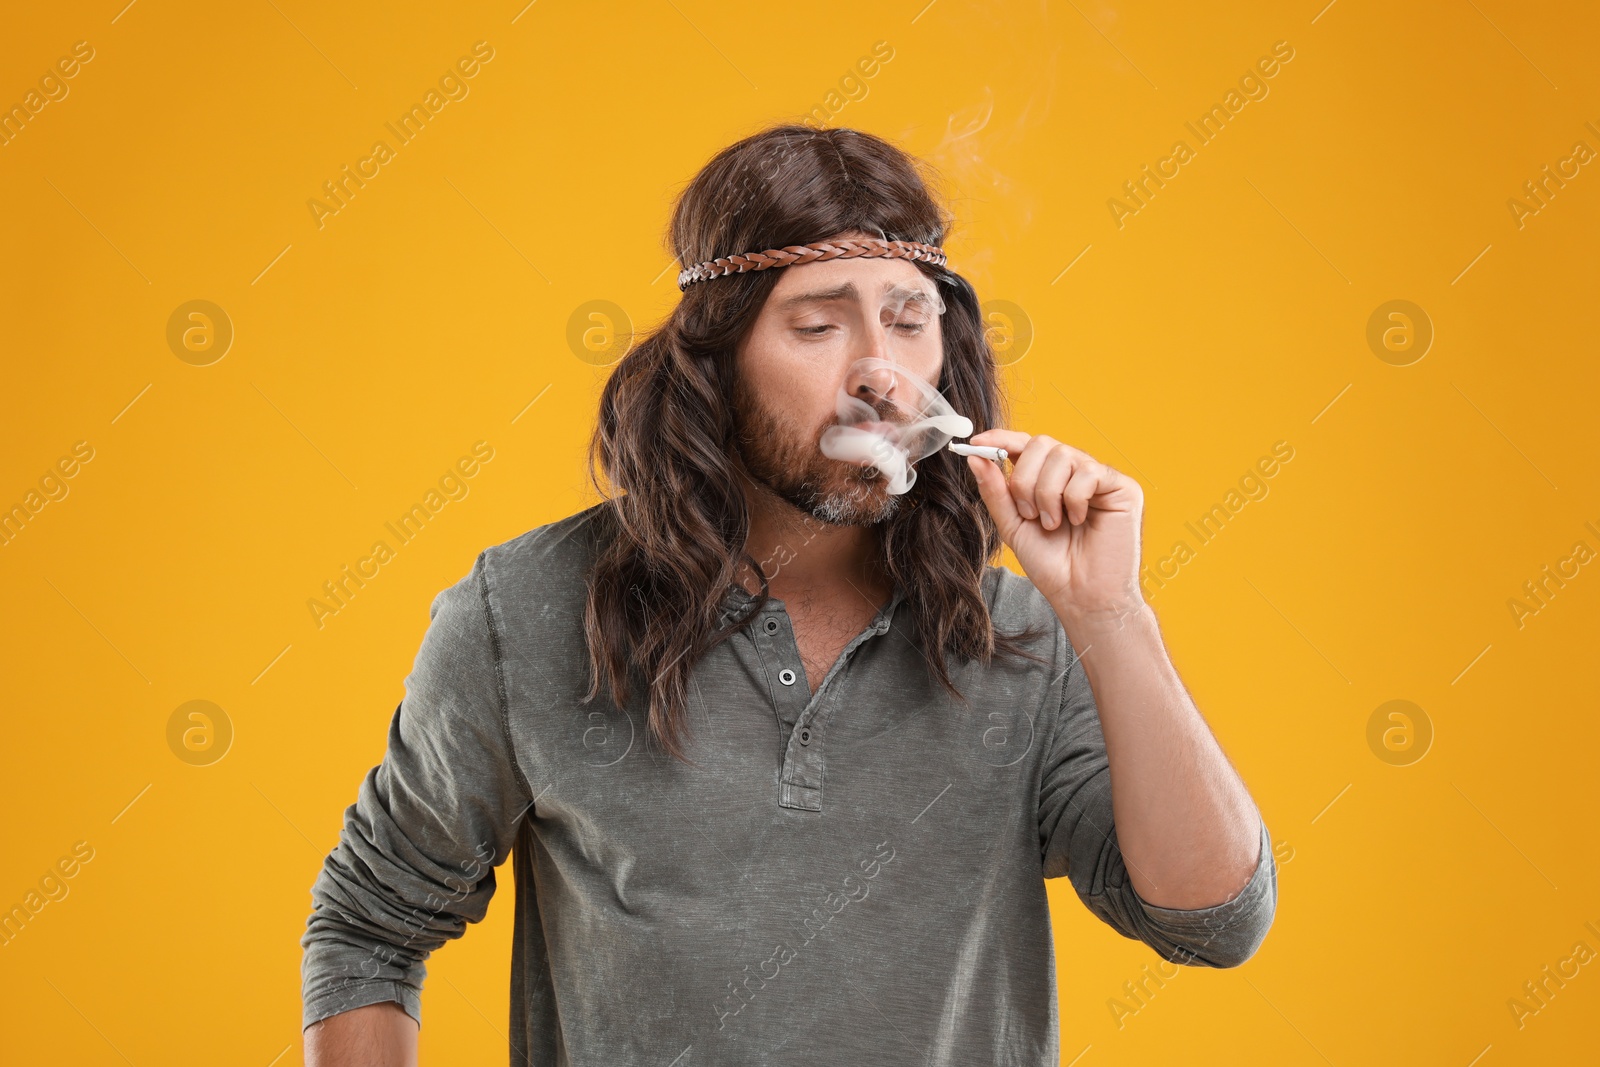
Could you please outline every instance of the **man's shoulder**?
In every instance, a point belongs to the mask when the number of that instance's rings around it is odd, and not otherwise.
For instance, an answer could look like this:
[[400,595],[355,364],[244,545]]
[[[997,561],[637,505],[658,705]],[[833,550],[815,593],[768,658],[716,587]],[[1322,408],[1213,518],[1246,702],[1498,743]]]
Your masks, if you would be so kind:
[[522,603],[543,603],[583,594],[604,533],[607,503],[603,501],[556,521],[541,525],[483,550],[483,563],[491,598],[503,604]]
[[982,581],[982,589],[992,617],[997,624],[1008,626],[1049,624],[1058,621],[1050,604],[1030,579],[1003,566],[990,564],[986,566]]
[[[1033,654],[1044,656],[1060,667],[1072,661],[1075,655],[1062,623],[1049,602],[1030,579],[1003,566],[987,565],[982,581],[983,594],[989,607],[992,625],[999,631],[1016,636],[1023,647]],[[1020,640],[1022,633],[1032,631],[1036,636],[1027,640]]]
[[608,502],[602,501],[558,520],[534,527],[519,535],[486,548],[489,560],[498,565],[526,558],[548,558],[552,553],[591,554],[599,537],[605,510],[611,506]]

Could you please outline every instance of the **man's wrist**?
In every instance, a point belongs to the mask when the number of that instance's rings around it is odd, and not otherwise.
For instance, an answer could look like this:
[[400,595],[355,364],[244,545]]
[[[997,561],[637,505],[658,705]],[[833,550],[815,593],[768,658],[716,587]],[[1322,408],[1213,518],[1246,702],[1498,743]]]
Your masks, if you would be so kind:
[[1135,625],[1153,621],[1154,612],[1136,585],[1119,596],[1086,600],[1052,601],[1052,606],[1070,635],[1089,639],[1114,633]]

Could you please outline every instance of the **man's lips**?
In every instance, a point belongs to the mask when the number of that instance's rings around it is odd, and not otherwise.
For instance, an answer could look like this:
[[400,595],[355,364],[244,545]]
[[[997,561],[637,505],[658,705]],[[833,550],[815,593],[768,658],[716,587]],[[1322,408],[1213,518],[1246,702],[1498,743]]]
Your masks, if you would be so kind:
[[895,443],[899,442],[910,423],[879,421],[839,423],[832,424],[825,430],[846,430],[875,435]]
[[[860,423],[838,424],[865,436],[874,437],[892,447],[899,447],[902,432],[907,424],[883,421],[870,421]],[[872,453],[854,460],[855,465],[864,468],[875,468],[877,461],[885,458],[882,452],[883,445],[873,444],[868,451]]]

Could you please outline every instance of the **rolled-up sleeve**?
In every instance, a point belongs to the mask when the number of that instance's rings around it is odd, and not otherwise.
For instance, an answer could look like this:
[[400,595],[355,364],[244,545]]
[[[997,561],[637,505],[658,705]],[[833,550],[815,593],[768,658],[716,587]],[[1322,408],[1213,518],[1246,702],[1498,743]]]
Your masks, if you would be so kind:
[[490,599],[486,557],[480,553],[468,575],[433,598],[428,627],[389,728],[386,753],[359,785],[356,801],[345,810],[339,842],[326,858],[311,890],[313,908],[301,940],[303,1025],[369,1004],[394,1000],[421,1025],[420,995],[430,953],[483,918],[495,889],[495,870],[510,854],[518,826],[533,804],[511,748]]
[[1129,879],[1114,826],[1109,762],[1097,709],[1085,673],[1062,633],[1064,663],[1059,711],[1042,769],[1039,822],[1044,878],[1068,877],[1076,893],[1090,911],[1125,937],[1142,941],[1171,963],[1222,968],[1238,966],[1250,958],[1261,944],[1275,916],[1277,884],[1270,837],[1262,820],[1258,863],[1248,883],[1231,899],[1214,907],[1192,910],[1162,908],[1142,901]]

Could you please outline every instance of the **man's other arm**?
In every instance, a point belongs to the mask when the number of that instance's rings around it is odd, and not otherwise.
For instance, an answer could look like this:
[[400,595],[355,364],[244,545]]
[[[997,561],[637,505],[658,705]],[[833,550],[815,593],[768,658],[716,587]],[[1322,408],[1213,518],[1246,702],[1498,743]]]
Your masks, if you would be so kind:
[[326,1017],[304,1030],[306,1067],[370,1067],[417,1067],[419,1025],[395,1001],[384,1001]]
[[1073,668],[1084,673],[1093,695],[1109,761],[1118,844],[1127,863],[1130,880],[1145,903],[1175,910],[1204,909],[1232,899],[1260,868],[1261,817],[1241,778],[1233,769],[1180,679],[1164,645],[1153,609],[1140,598],[1116,610],[1080,611],[1072,604],[1052,604],[1075,648],[1086,650]]
[[437,948],[483,918],[495,889],[495,868],[509,856],[522,820],[532,807],[531,796],[511,750],[489,594],[491,583],[486,555],[481,553],[469,574],[434,597],[427,630],[389,728],[387,751],[361,782],[356,802],[347,807],[339,842],[326,858],[311,891],[313,906],[302,940],[303,1028],[309,1062],[330,1065],[414,1062],[426,959]]
[[[1178,853],[1193,865],[1176,870],[1147,856],[1125,856],[1126,820],[1138,819],[1123,806],[1133,790],[1150,787],[1128,763],[1128,744],[1121,746],[1122,763],[1108,757],[1107,744],[1114,725],[1095,702],[1105,684],[1086,668],[1096,657],[1108,652],[1102,666],[1119,657],[1108,634],[1085,645],[1085,657],[1078,659],[1065,635],[1060,633],[1057,666],[1063,678],[1059,710],[1047,749],[1040,790],[1040,837],[1045,878],[1068,876],[1081,901],[1096,915],[1126,937],[1142,940],[1169,961],[1197,966],[1236,967],[1250,958],[1264,939],[1276,912],[1277,880],[1269,833],[1252,803],[1246,816],[1251,847],[1220,846],[1210,830],[1189,829],[1199,837]],[[1169,800],[1164,817],[1187,827],[1211,806],[1186,811],[1187,796]],[[1152,714],[1117,701],[1122,714]],[[1134,865],[1158,867],[1155,877]],[[1136,881],[1162,904],[1147,899]]]

